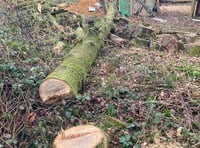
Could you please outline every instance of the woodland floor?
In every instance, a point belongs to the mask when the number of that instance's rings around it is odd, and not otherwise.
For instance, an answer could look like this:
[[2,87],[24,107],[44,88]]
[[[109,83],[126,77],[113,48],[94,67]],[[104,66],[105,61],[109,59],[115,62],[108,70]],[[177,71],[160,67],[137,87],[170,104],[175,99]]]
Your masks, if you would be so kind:
[[[59,104],[51,105],[46,105],[42,103],[39,97],[38,90],[39,86],[44,78],[61,62],[63,57],[70,49],[76,41],[76,37],[70,36],[67,38],[60,32],[58,36],[58,29],[50,22],[46,12],[39,13],[37,4],[31,3],[21,6],[16,3],[0,0],[0,114],[0,147],[17,147],[42,148],[51,147],[54,139],[62,127],[64,129],[77,125],[90,123],[102,128],[109,138],[109,147],[139,147],[143,148],[147,147],[151,148],[170,147],[191,147],[195,148],[200,147],[200,57],[190,56],[184,50],[180,50],[173,54],[159,50],[151,50],[145,46],[136,47],[126,43],[117,43],[113,41],[110,35],[105,41],[99,54],[88,75],[81,93],[72,100],[63,101]],[[168,21],[164,23],[153,21],[150,17],[138,16],[131,17],[128,24],[126,19],[115,19],[115,29],[112,33],[124,39],[129,40],[131,36],[129,33],[137,30],[132,27],[138,25],[147,25],[164,32],[173,31],[200,33],[200,22],[193,22],[189,16],[189,8],[187,4],[183,11],[174,6],[176,11],[169,9],[169,6],[163,7],[157,17]],[[57,17],[59,24],[64,26],[66,34],[69,34],[79,26],[79,15],[67,12]],[[53,48],[58,40],[62,40],[65,44],[65,49],[58,53]],[[108,116],[120,120],[123,124],[116,122],[108,122]]]

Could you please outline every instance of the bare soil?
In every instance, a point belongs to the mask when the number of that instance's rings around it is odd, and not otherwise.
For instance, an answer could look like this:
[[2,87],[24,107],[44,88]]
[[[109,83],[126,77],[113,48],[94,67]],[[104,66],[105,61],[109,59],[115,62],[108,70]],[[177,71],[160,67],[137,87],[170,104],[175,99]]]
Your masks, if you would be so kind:
[[[64,10],[66,10],[80,14],[91,15],[96,16],[94,15],[101,16],[105,16],[105,11],[103,6],[103,2],[99,0],[81,0],[76,3],[74,3],[69,7]],[[95,9],[95,11],[89,11],[89,7],[94,7]]]
[[[190,15],[191,6],[190,3],[185,3],[187,4],[163,4],[160,6],[159,13],[157,13],[155,17],[159,18],[163,20],[165,20],[167,21],[163,23],[156,21],[152,20],[152,18],[150,17],[139,17],[137,18],[143,22],[143,23],[147,23],[151,25],[154,29],[165,31],[170,31],[191,32],[199,32],[200,30],[200,22],[196,22],[192,21],[192,19]],[[135,21],[135,16],[134,19]]]

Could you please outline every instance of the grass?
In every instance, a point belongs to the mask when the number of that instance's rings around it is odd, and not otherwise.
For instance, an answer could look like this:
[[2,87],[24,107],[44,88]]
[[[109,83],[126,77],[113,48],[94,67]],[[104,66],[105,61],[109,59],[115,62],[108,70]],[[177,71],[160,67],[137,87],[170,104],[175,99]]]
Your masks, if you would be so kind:
[[[129,47],[117,46],[112,40],[106,39],[102,50],[88,75],[87,80],[84,85],[83,93],[79,94],[72,100],[66,100],[54,105],[46,105],[41,102],[38,92],[38,88],[42,81],[62,60],[67,51],[63,50],[60,54],[56,54],[53,50],[54,43],[58,40],[55,36],[59,36],[56,29],[48,20],[45,14],[37,12],[37,8],[20,9],[7,2],[8,7],[1,6],[0,11],[0,50],[0,104],[0,147],[28,147],[30,148],[51,147],[54,139],[60,129],[82,124],[92,123],[100,127],[105,131],[109,138],[110,147],[139,147],[143,145],[151,146],[153,144],[166,143],[179,142],[185,147],[194,147],[199,145],[200,134],[199,131],[199,99],[200,86],[199,82],[200,72],[200,59],[196,57],[191,57],[184,53],[179,53],[176,55],[172,55],[156,50],[152,51],[134,47]],[[73,28],[77,27],[75,22],[72,22]],[[73,43],[73,40],[67,40],[68,43]],[[108,116],[113,120],[108,121]]]

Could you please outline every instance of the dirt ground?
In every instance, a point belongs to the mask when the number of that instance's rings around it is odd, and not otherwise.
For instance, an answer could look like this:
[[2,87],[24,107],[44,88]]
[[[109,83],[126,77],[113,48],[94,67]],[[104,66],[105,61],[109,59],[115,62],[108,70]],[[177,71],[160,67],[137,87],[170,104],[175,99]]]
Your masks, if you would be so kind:
[[190,3],[176,4],[164,4],[166,3],[162,4],[161,5],[159,9],[159,13],[157,13],[155,17],[159,18],[165,21],[164,23],[157,21],[152,20],[152,18],[146,17],[139,17],[140,20],[145,23],[149,23],[154,29],[160,29],[164,31],[172,31],[191,32],[200,32],[200,22],[194,22],[190,16],[191,5]]
[[[69,7],[64,10],[66,10],[80,14],[90,15],[105,16],[105,12],[103,2],[100,0],[81,0],[76,3],[74,3]],[[89,11],[89,7],[94,7],[95,9],[95,11]]]

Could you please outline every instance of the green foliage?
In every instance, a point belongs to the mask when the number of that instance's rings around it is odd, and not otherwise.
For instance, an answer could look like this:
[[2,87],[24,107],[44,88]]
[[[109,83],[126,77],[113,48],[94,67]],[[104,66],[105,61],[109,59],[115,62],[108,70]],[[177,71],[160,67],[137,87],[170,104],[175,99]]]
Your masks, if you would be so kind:
[[[1,137],[0,142],[0,147],[25,147],[34,148],[51,147],[54,139],[61,128],[92,122],[99,125],[106,133],[112,142],[110,143],[113,147],[138,147],[144,141],[148,143],[155,142],[156,136],[162,136],[166,141],[175,139],[188,144],[189,148],[199,142],[199,123],[195,120],[198,113],[198,108],[199,102],[191,103],[190,88],[184,89],[186,84],[192,84],[194,87],[200,76],[200,71],[199,67],[194,60],[179,54],[180,59],[175,56],[165,56],[165,53],[132,48],[121,48],[108,44],[108,39],[106,39],[101,56],[97,61],[92,72],[95,76],[88,76],[87,83],[92,84],[84,94],[78,94],[75,100],[65,100],[65,103],[50,106],[43,104],[39,101],[38,88],[41,82],[62,60],[64,55],[73,45],[75,37],[71,35],[72,40],[66,41],[65,50],[57,56],[52,50],[54,44],[58,39],[61,40],[65,37],[65,32],[61,35],[53,26],[44,13],[38,13],[37,8],[26,6],[18,9],[11,5],[7,5],[5,9],[9,9],[9,13],[4,9],[0,9],[0,78],[0,103],[2,104],[0,108],[0,133]],[[175,131],[180,127],[184,127],[181,132],[182,137],[178,138],[174,137],[167,137],[171,129]],[[106,115],[108,115],[123,122],[124,126],[118,126],[104,119]],[[72,15],[68,16],[68,13],[64,13],[61,21],[65,22],[68,27],[73,20],[68,21],[65,19],[73,19]],[[106,72],[101,66],[105,63],[111,63],[110,71]],[[32,112],[36,113],[35,121],[30,122],[28,116]],[[186,93],[182,102],[182,92],[177,91],[178,86]],[[157,44],[151,44],[152,48],[157,48]],[[71,27],[76,30],[77,22]],[[140,43],[146,42],[145,40],[141,40]],[[116,58],[116,55],[120,55],[120,57]],[[190,116],[185,117],[185,113]],[[181,43],[178,47],[182,48]],[[115,146],[111,144],[116,143]]]
[[108,87],[104,87],[103,86],[102,91],[109,99],[115,98],[118,99],[129,98],[135,100],[139,99],[138,98],[137,94],[131,90],[130,90],[126,88],[118,88]]
[[142,127],[140,123],[136,122],[132,122],[127,128],[129,129],[140,130]]
[[183,42],[181,41],[178,42],[178,47],[180,50],[184,50],[185,48],[185,46]]
[[[49,132],[49,126],[52,130],[52,124],[54,121],[51,116],[45,115],[45,119],[40,119],[40,115],[35,117],[34,123],[29,123],[28,115],[32,112],[36,112],[44,107],[39,103],[38,88],[41,82],[46,76],[47,71],[53,66],[57,66],[57,59],[54,59],[55,56],[50,49],[51,43],[45,45],[39,42],[47,39],[44,38],[50,39],[54,33],[49,31],[48,22],[43,21],[43,24],[40,24],[38,19],[44,20],[39,17],[40,15],[35,7],[29,8],[23,6],[23,9],[17,8],[18,3],[14,5],[7,1],[6,3],[6,7],[1,6],[0,15],[1,20],[0,25],[0,95],[1,93],[0,102],[6,104],[0,107],[1,120],[0,135],[8,134],[13,135],[9,138],[3,137],[0,140],[0,147],[10,147],[33,147],[50,147],[52,138],[56,135]],[[36,124],[40,121],[44,121],[44,125]],[[45,123],[49,118],[52,122],[50,123]],[[44,116],[44,111],[40,111],[42,112],[41,116]],[[56,122],[61,122],[56,117]]]
[[119,141],[122,145],[123,148],[125,148],[133,146],[132,137],[131,135],[123,135],[125,136],[121,136]]
[[118,98],[119,96],[119,90],[114,88],[105,88],[107,87],[103,88],[103,93],[107,95],[106,96],[110,99],[114,98]]
[[115,106],[111,103],[109,103],[107,109],[108,115],[112,117],[115,117],[116,115],[116,111]]
[[30,143],[28,147],[29,148],[37,148],[37,144],[34,143]]
[[79,94],[78,94],[75,96],[77,100],[81,101],[83,103],[87,101],[91,100],[90,96],[84,93],[83,95]]
[[163,110],[165,117],[170,117],[171,115],[171,110],[169,109],[165,109]]
[[173,80],[171,79],[173,79],[172,76],[167,76],[165,81],[166,87],[166,88],[170,88],[172,85]]
[[179,66],[175,69],[182,71],[183,72],[189,77],[193,79],[200,77],[200,69],[195,66],[190,65],[192,64],[188,64],[184,66]]
[[[8,81],[10,78],[20,79],[12,84],[12,88],[14,91],[18,91],[20,92],[26,87],[31,88],[31,93],[34,95],[36,95],[37,91],[38,91],[36,87],[40,87],[39,86],[42,80],[46,76],[42,68],[43,67],[36,66],[35,68],[34,66],[29,69],[23,66],[21,66],[17,64],[12,60],[5,59],[1,61],[0,62],[1,63],[3,63],[0,65],[0,69],[3,73],[4,71],[5,78],[6,76]],[[5,84],[10,82],[6,81],[3,81],[4,85]],[[25,60],[21,62],[25,62]]]
[[157,112],[154,114],[153,123],[155,124],[159,124],[161,121],[162,113],[161,112]]
[[26,53],[27,51],[28,53],[29,49],[27,45],[23,45],[25,44],[22,42],[21,43],[17,42],[6,42],[6,45],[9,47],[13,48],[15,50],[20,50]]
[[199,57],[200,55],[200,45],[196,45],[191,49],[189,51],[189,55],[191,56],[195,56]]

